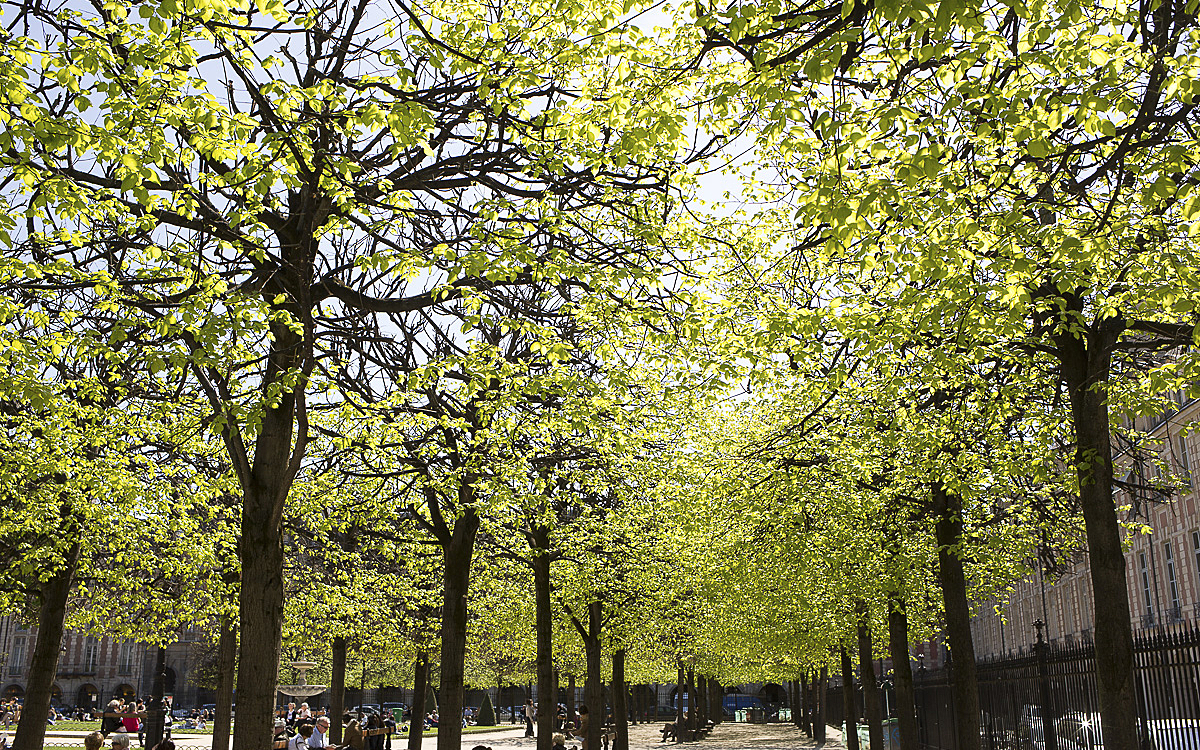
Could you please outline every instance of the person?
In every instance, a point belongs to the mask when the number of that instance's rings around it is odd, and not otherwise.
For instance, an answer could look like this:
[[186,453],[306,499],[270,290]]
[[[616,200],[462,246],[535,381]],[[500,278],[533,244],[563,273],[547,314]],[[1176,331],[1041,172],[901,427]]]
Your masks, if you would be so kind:
[[312,724],[304,723],[299,726],[295,735],[288,742],[287,750],[308,750],[308,742],[314,732],[314,728]]
[[296,714],[296,721],[299,723],[313,723],[313,718],[309,706],[306,702],[302,702]]
[[552,735],[552,750],[566,750],[565,742],[567,737],[562,732],[557,732]]
[[117,714],[120,710],[120,701],[116,699],[112,699],[107,705],[105,712],[105,716],[102,718],[100,732],[106,738],[121,726],[121,719],[116,716],[111,716],[108,714]]
[[348,747],[354,750],[365,750],[364,734],[358,721],[351,713],[347,712],[342,716],[343,726],[343,747]]
[[[324,748],[328,746],[328,742],[327,737],[330,725],[328,717],[321,716],[317,721],[312,733],[307,742],[309,748]],[[304,704],[305,709],[308,704]]]
[[172,740],[168,739],[163,739],[160,743],[154,746],[151,750],[175,750],[175,744]]
[[295,728],[297,721],[297,708],[295,702],[289,702],[284,716],[285,722],[289,728]]
[[113,733],[110,738],[112,750],[128,750],[130,746],[130,735],[121,729],[119,729]]
[[124,730],[129,733],[138,735],[140,741],[143,736],[140,732],[141,728],[139,720],[135,713],[135,707],[133,703],[129,703],[124,707],[123,714],[120,721]]
[[581,739],[581,746],[582,750],[588,750],[587,742],[588,730],[590,718],[588,709],[586,705],[580,705],[579,708],[579,735]]
[[283,741],[287,740],[287,726],[286,721],[282,718],[277,718],[274,723],[274,727],[273,742]]
[[534,719],[536,714],[532,699],[527,699],[524,708],[523,713],[526,726],[525,737],[534,737]]
[[104,736],[98,731],[94,731],[85,736],[84,741],[84,750],[101,750],[104,742]]
[[[384,750],[384,746],[385,734],[375,734],[367,738],[367,750]],[[367,724],[367,730],[379,730],[384,728],[382,717],[378,714],[372,714],[368,717]]]
[[396,733],[396,713],[390,711],[383,714],[383,728],[389,731],[384,734],[383,739],[384,745],[382,750],[391,750],[391,736]]
[[438,728],[439,716],[437,710],[435,709],[427,716],[426,723],[426,728]]

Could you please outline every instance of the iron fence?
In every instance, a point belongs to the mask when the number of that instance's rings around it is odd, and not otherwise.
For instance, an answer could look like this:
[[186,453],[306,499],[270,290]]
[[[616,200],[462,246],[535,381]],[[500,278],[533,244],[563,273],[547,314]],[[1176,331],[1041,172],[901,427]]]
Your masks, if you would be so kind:
[[[981,746],[987,750],[1102,750],[1103,738],[1096,681],[1096,656],[1094,642],[1051,646],[1040,641],[1028,655],[977,664],[979,689]],[[1200,628],[1193,626],[1147,633],[1135,640],[1135,676],[1139,716],[1138,730],[1144,750],[1200,750]],[[945,670],[934,672],[917,671],[915,683],[916,704],[921,744],[930,750],[956,750],[955,696]]]

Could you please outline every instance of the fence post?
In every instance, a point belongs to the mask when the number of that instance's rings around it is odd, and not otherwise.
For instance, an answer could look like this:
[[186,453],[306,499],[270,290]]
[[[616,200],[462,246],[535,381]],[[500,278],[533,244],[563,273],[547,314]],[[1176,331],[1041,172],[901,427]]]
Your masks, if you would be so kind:
[[1036,646],[1038,657],[1038,662],[1041,703],[1041,718],[1044,746],[1045,750],[1058,750],[1056,728],[1054,721],[1054,715],[1048,665],[1049,644],[1044,641],[1042,631],[1044,624],[1040,619],[1034,621],[1037,637]]

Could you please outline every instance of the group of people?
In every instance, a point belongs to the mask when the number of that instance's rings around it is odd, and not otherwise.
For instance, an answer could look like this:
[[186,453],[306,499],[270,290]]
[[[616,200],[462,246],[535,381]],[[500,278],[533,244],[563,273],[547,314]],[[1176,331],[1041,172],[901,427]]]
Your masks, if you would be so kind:
[[[131,734],[123,729],[113,732],[109,738],[111,750],[129,750]],[[98,731],[93,731],[84,738],[84,750],[104,750],[105,735]],[[158,743],[152,750],[175,750],[175,744],[171,739],[167,738]]]
[[[590,720],[590,715],[586,705],[578,705],[578,713],[572,712],[568,714],[567,707],[563,704],[558,704],[554,723],[555,733],[552,737],[555,748],[559,750],[565,750],[565,741],[570,738],[579,737],[584,748],[586,750],[586,738]],[[522,709],[522,717],[526,725],[525,737],[533,737],[537,714],[537,706],[531,699],[526,701],[525,705]]]
[[[343,744],[333,745],[329,739],[331,721],[324,711],[314,711],[304,702],[298,707],[292,702],[275,721],[274,740],[287,742],[287,750],[391,750],[391,736],[396,728],[396,722],[390,714],[383,715],[372,713],[365,717],[365,724],[361,724],[355,716],[348,712],[342,716]],[[390,729],[388,733],[367,734],[370,730]]]

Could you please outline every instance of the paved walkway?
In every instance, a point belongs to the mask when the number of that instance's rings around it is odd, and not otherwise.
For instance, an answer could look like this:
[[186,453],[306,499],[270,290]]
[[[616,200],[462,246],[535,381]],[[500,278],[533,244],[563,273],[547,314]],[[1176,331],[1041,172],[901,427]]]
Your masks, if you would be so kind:
[[[843,750],[840,733],[829,726],[827,741],[822,746],[804,736],[802,732],[792,724],[741,724],[728,722],[718,725],[709,737],[694,743],[661,743],[662,722],[630,726],[630,750],[647,750],[677,747],[681,750],[800,750],[806,748],[821,748],[825,750]],[[523,737],[522,726],[503,725],[494,730],[463,735],[462,749],[469,750],[481,745],[492,750],[536,750],[536,739]],[[82,748],[82,740],[86,732],[50,732],[46,735],[45,748]],[[192,734],[177,732],[172,737],[180,750],[210,750],[212,741],[211,734]],[[422,750],[436,750],[436,737],[427,737],[422,745]],[[393,750],[407,750],[405,739],[393,739]],[[576,740],[567,742],[568,750],[579,747]],[[132,748],[138,750],[135,736]]]

